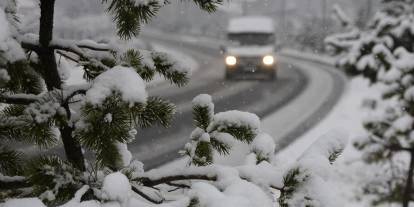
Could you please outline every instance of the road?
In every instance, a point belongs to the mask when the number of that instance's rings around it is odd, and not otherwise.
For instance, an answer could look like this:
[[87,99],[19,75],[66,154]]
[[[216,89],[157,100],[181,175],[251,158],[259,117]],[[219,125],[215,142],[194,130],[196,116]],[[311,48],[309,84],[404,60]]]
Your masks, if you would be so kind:
[[[206,93],[212,95],[215,105],[215,111],[217,112],[235,109],[255,113],[262,118],[266,118],[268,115],[283,111],[296,100],[301,100],[305,105],[315,103],[311,111],[304,113],[299,109],[292,112],[293,116],[278,121],[280,126],[290,130],[284,132],[284,137],[279,137],[280,147],[286,146],[298,136],[318,122],[335,104],[343,90],[345,84],[342,76],[325,69],[316,69],[310,74],[303,62],[287,58],[279,58],[279,65],[278,79],[274,81],[246,80],[234,81],[223,81],[224,73],[223,59],[217,48],[211,45],[205,46],[182,42],[152,35],[146,38],[170,48],[174,48],[192,56],[199,62],[200,68],[193,75],[189,84],[182,88],[173,87],[167,83],[149,89],[149,95],[154,96],[159,96],[171,101],[177,105],[177,113],[171,127],[166,129],[159,126],[139,131],[136,141],[129,144],[129,149],[135,158],[143,162],[146,169],[154,168],[171,161],[179,157],[178,151],[189,141],[189,136],[194,127],[192,122],[191,101],[197,94]],[[310,83],[311,88],[320,81],[325,81],[324,89],[316,89],[324,100],[317,97],[308,97],[306,101],[302,98],[312,95],[307,89]],[[289,123],[293,120],[297,123],[286,126],[282,124]],[[319,80],[318,76],[325,78],[324,80]],[[299,117],[294,117],[295,112]],[[316,104],[317,100],[322,104]]]

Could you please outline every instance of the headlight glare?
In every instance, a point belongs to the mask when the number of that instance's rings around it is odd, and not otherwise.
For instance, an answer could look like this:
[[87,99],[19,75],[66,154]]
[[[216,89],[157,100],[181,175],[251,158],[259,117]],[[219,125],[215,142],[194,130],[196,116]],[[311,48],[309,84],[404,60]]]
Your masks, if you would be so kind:
[[237,61],[237,58],[234,56],[227,56],[225,60],[226,64],[230,66],[232,66],[236,65]]
[[274,57],[270,55],[266,55],[268,56],[263,57],[263,63],[266,65],[273,65],[274,61]]

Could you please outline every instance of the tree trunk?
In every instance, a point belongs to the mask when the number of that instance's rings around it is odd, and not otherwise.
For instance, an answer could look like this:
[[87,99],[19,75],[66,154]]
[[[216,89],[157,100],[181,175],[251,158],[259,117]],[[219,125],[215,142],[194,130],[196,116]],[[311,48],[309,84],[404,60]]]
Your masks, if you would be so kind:
[[410,163],[408,171],[408,175],[405,188],[404,190],[403,199],[403,207],[408,207],[411,199],[411,193],[413,182],[414,164],[414,150],[411,150],[410,155]]
[[[62,81],[59,75],[54,50],[48,46],[53,37],[53,24],[54,12],[55,0],[41,0],[40,3],[41,15],[40,19],[39,38],[40,48],[37,52],[43,69],[43,74],[47,88],[50,91],[56,89],[61,89],[61,85]],[[61,136],[64,146],[66,156],[69,161],[80,170],[85,170],[84,159],[80,143],[72,136],[73,128],[66,124],[60,127]],[[67,115],[68,121],[71,116],[68,104],[65,103],[63,107],[67,110]]]
[[54,50],[48,47],[51,40],[53,36],[53,28],[54,8],[55,0],[41,0],[40,3],[41,12],[39,33],[39,37],[40,49],[38,52],[39,58],[44,71],[43,73],[46,84],[49,91],[55,89],[59,89],[61,86],[61,79],[58,73],[55,55],[54,54]]

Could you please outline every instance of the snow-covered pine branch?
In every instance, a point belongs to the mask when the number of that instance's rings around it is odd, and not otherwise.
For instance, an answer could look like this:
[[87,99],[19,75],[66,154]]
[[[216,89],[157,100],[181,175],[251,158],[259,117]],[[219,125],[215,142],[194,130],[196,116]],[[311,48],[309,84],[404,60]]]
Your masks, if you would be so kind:
[[[407,207],[409,202],[413,200],[412,195],[412,189],[414,165],[413,124],[414,117],[413,102],[414,66],[412,49],[413,45],[412,38],[414,34],[412,28],[414,20],[413,15],[413,1],[397,1],[384,1],[384,8],[375,15],[372,21],[372,25],[365,31],[359,31],[353,35],[348,35],[353,33],[335,35],[327,38],[327,44],[334,47],[340,56],[338,60],[338,65],[351,75],[361,75],[370,80],[372,84],[381,86],[382,97],[377,100],[375,106],[369,109],[369,113],[363,124],[367,132],[356,141],[355,146],[363,152],[362,159],[369,164],[375,164],[376,168],[383,172],[374,177],[366,186],[365,192],[375,195],[374,203],[379,204],[386,202],[402,202],[403,206]],[[393,166],[388,163],[401,163]],[[385,185],[390,187],[384,189]]]

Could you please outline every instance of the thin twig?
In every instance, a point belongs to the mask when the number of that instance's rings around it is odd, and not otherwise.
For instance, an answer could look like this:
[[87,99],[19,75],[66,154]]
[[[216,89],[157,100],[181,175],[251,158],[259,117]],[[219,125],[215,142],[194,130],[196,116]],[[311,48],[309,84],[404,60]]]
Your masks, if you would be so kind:
[[136,193],[145,199],[155,204],[160,204],[163,202],[163,198],[162,200],[157,200],[152,198],[144,193],[134,186],[131,186],[131,189]]

